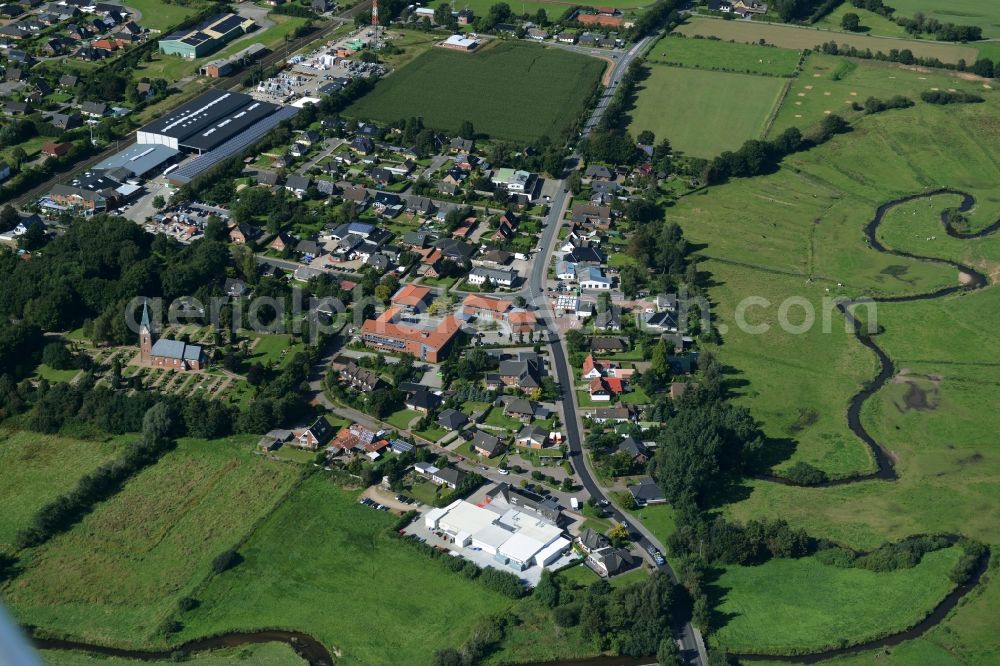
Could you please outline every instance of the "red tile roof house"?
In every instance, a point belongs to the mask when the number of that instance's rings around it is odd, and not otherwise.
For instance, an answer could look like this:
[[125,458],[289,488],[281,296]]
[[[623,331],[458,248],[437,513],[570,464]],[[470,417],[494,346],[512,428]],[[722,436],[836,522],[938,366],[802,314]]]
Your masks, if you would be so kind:
[[513,308],[513,302],[495,297],[482,296],[475,294],[468,294],[462,303],[462,312],[468,316],[474,316],[480,320],[492,321],[495,320],[499,321],[505,319]]
[[598,401],[610,401],[615,397],[624,393],[624,384],[622,380],[613,378],[596,378],[591,380],[589,389],[591,400]]
[[619,364],[611,361],[596,361],[592,355],[588,355],[583,362],[581,372],[581,378],[591,380],[606,376],[613,375],[613,371],[619,369]]

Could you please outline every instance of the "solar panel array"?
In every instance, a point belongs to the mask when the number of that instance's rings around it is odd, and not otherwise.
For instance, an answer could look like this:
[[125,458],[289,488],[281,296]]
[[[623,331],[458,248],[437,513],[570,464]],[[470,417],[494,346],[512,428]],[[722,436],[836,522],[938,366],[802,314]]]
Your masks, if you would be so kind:
[[187,183],[225,159],[240,152],[255,143],[269,131],[285,120],[289,119],[298,113],[299,109],[285,106],[280,108],[277,112],[266,117],[214,149],[199,156],[179,168],[169,176],[172,182],[181,183]]

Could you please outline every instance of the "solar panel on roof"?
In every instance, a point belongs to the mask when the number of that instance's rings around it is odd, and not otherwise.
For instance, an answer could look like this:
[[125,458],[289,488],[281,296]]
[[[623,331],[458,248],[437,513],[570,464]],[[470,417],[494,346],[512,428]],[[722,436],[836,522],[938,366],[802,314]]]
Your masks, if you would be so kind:
[[241,25],[244,19],[238,15],[231,15],[208,27],[219,33],[225,34],[238,27]]

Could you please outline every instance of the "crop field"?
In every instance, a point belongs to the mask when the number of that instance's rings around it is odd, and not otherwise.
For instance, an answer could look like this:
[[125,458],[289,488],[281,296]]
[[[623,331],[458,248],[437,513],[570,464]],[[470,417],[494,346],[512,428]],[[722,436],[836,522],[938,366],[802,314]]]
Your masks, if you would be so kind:
[[853,103],[862,104],[869,96],[885,100],[895,95],[903,95],[917,103],[921,92],[957,90],[982,94],[992,94],[979,82],[964,80],[957,75],[943,70],[916,71],[885,62],[849,60],[845,58],[813,53],[806,59],[801,73],[792,84],[769,132],[769,136],[775,136],[792,125],[804,129],[818,125],[826,114],[834,113],[851,120],[861,113],[852,110]]
[[30,524],[35,512],[47,503],[74,487],[79,478],[115,457],[133,436],[126,436],[107,442],[88,441],[21,431],[1,431],[0,436],[0,500],[5,509],[0,514],[0,548],[12,544],[17,532]]
[[[201,606],[182,617],[185,627],[182,638],[193,638],[223,631],[272,627],[293,627],[311,634],[342,655],[337,664],[428,663],[433,652],[440,647],[461,645],[478,617],[509,607],[512,601],[447,570],[385,534],[395,517],[358,504],[354,493],[339,489],[320,474],[307,479],[262,525],[240,552],[246,560],[234,569],[212,579],[199,594]],[[408,590],[434,593],[404,593]]]
[[789,49],[813,49],[821,43],[831,41],[852,46],[861,50],[869,49],[873,52],[908,49],[917,57],[933,57],[947,63],[956,63],[961,59],[971,62],[976,59],[977,52],[975,47],[927,40],[904,40],[858,34],[753,21],[731,21],[702,17],[693,17],[685,24],[677,28],[677,32],[690,36],[698,35],[749,43],[763,39],[766,43]]
[[896,9],[895,16],[911,17],[919,11],[929,18],[934,18],[944,23],[953,23],[959,25],[974,25],[982,27],[984,37],[991,38],[1000,38],[1000,5],[994,2],[985,2],[978,0],[949,0],[943,3],[936,0],[894,0],[891,6]]
[[[981,230],[1000,217],[1000,198],[994,184],[1000,180],[998,98],[985,90],[986,103],[943,108],[917,101],[916,107],[859,118],[851,132],[813,150],[786,158],[778,174],[737,181],[683,198],[667,213],[694,243],[704,243],[705,268],[717,283],[710,291],[720,322],[728,327],[718,357],[734,368],[734,391],[762,423],[779,470],[801,459],[834,475],[857,474],[872,469],[866,450],[846,425],[848,400],[876,373],[875,357],[844,331],[843,318],[833,312],[827,333],[822,332],[824,296],[914,295],[959,283],[955,268],[876,252],[866,245],[862,232],[879,203],[948,186],[973,194],[977,204],[966,216],[968,230]],[[724,513],[736,519],[780,517],[816,536],[864,549],[917,533],[952,532],[996,544],[1000,470],[992,453],[1000,417],[991,407],[1000,379],[996,366],[1000,345],[994,332],[1000,324],[1000,291],[993,285],[975,292],[931,300],[877,305],[878,343],[895,362],[898,374],[863,406],[862,423],[891,452],[900,478],[896,481],[867,481],[829,488],[796,488],[759,480],[747,481],[746,492],[725,506]],[[893,208],[879,229],[881,242],[903,251],[965,262],[995,279],[1000,272],[1000,235],[964,241],[947,237],[937,217],[941,210],[959,204],[957,196],[941,195]],[[964,663],[988,663],[1000,644],[983,619],[1000,614],[1000,593],[994,580],[987,580],[939,627],[905,648],[913,655],[934,655],[946,649]],[[778,326],[777,306],[790,296],[802,297],[815,308],[817,326],[800,335]],[[747,310],[747,324],[769,323],[769,331],[755,334],[736,325],[735,306],[750,295],[765,298],[769,303]],[[766,586],[734,579],[732,593],[769,589],[784,579],[771,575]],[[756,637],[791,631],[785,622],[756,624]],[[794,306],[788,318],[793,324],[802,321],[802,307]],[[770,604],[776,617],[785,612],[777,594]],[[938,578],[922,575],[920,586],[929,590]],[[877,94],[884,98],[903,90],[887,87]],[[734,619],[723,631],[736,631],[742,625]],[[813,589],[809,596],[822,602],[824,593]],[[790,643],[811,638],[786,635]]]
[[710,588],[722,598],[715,611],[726,619],[712,639],[731,651],[775,653],[836,647],[844,641],[856,643],[907,628],[921,619],[937,605],[954,586],[947,576],[962,552],[955,547],[927,554],[916,567],[880,573],[854,568],[841,568],[825,565],[812,558],[772,560],[759,566],[729,566]]
[[658,41],[647,57],[646,62],[704,69],[776,76],[791,76],[795,74],[801,56],[797,50],[717,40],[679,37],[675,35],[668,35]]
[[[468,54],[435,47],[378,83],[375,89],[347,109],[346,113],[353,117],[389,122],[412,116],[422,116],[428,126],[445,131],[456,132],[463,121],[471,119],[477,132],[498,138],[530,142],[544,135],[559,137],[580,117],[589,96],[598,84],[606,63],[601,60],[557,49],[548,49],[531,44],[510,42],[484,48],[481,52]],[[460,87],[454,81],[463,81]]]
[[258,518],[266,514],[298,478],[299,466],[272,463],[250,453],[251,436],[226,440],[181,440],[177,448],[129,481],[119,493],[99,505],[76,526],[23,556],[24,572],[7,583],[3,591],[7,603],[18,621],[83,640],[125,647],[162,647],[164,639],[157,631],[161,622],[175,610],[178,598],[187,595],[209,574],[212,558],[237,543]]
[[659,138],[668,138],[675,149],[697,157],[711,158],[726,150],[737,149],[745,140],[762,137],[768,119],[778,102],[786,82],[780,78],[721,72],[709,72],[655,64],[650,66],[650,76],[638,84],[639,91],[630,126],[633,136],[644,130],[650,130]]
[[[184,663],[194,666],[229,666],[235,662],[245,666],[305,666],[306,662],[295,653],[289,645],[278,643],[266,643],[191,655],[184,659]],[[176,661],[169,660],[157,661],[142,661],[64,650],[44,650],[40,653],[48,666],[126,666],[155,665],[165,666]]]

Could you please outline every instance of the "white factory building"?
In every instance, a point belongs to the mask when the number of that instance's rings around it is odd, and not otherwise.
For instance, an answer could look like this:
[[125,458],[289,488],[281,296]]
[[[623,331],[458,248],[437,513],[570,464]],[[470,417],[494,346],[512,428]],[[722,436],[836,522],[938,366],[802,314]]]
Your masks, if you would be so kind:
[[426,528],[447,533],[458,547],[478,549],[491,556],[495,561],[520,571],[535,565],[544,567],[559,559],[571,544],[560,528],[540,516],[520,511],[501,501],[494,501],[482,507],[463,500],[458,500],[446,507],[434,509],[425,514],[424,520]]

